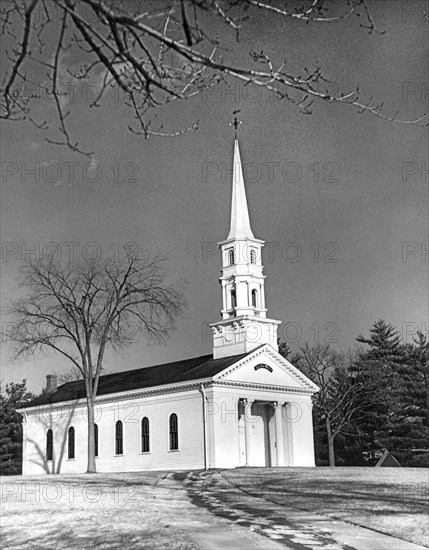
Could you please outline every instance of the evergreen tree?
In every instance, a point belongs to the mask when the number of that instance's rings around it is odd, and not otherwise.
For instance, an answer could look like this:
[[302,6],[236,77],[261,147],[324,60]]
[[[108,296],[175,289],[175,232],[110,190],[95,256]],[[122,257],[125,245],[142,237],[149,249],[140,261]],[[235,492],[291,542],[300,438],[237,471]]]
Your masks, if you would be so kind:
[[[362,352],[357,366],[363,375],[365,381],[364,385],[371,387],[377,387],[377,399],[370,399],[366,404],[366,416],[356,424],[356,430],[360,437],[362,446],[366,451],[371,462],[377,459],[376,453],[383,448],[394,450],[398,443],[397,439],[399,427],[403,422],[404,415],[401,403],[404,383],[400,373],[404,362],[404,349],[399,335],[393,326],[380,319],[371,329],[369,338],[358,336],[357,341],[366,345],[370,348]],[[366,396],[364,392],[361,399],[366,400]]]
[[422,451],[429,448],[429,343],[426,337],[419,332],[413,344],[407,344],[403,345],[404,362],[399,371],[403,381],[402,392],[400,396],[400,402],[402,413],[401,421],[397,423],[396,429],[393,434],[396,446],[404,464],[412,466],[428,466],[429,452]]
[[16,412],[16,409],[35,398],[35,395],[27,391],[26,380],[21,383],[11,383],[6,385],[4,394],[0,392],[0,475],[16,475],[22,473],[22,433],[21,418],[20,414]]
[[426,337],[420,331],[413,343],[404,345],[405,364],[401,370],[401,373],[404,378],[404,386],[406,390],[404,397],[404,404],[408,415],[418,420],[421,425],[429,428],[429,343]]
[[399,334],[391,324],[387,324],[384,320],[379,320],[373,324],[373,326],[370,330],[370,338],[364,338],[361,334],[356,341],[369,345],[370,349],[364,354],[371,359],[384,360],[386,364],[391,361],[396,359],[400,353],[401,341]]

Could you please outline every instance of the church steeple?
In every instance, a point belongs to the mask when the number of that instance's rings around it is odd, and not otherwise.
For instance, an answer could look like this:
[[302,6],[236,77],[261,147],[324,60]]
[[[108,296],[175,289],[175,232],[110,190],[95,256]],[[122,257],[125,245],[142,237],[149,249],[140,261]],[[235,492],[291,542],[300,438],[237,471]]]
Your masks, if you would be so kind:
[[233,167],[232,196],[231,209],[231,216],[230,229],[228,239],[233,239],[247,237],[254,238],[250,225],[250,221],[249,216],[246,196],[242,166],[240,154],[238,138],[236,136],[234,142]]
[[[227,239],[218,243],[222,253],[222,273],[220,280],[222,287],[222,320],[209,326],[213,328],[214,342],[213,353],[214,359],[248,352],[262,344],[268,343],[277,351],[277,328],[281,321],[266,319],[264,284],[265,280],[261,258],[261,254],[264,241],[255,238],[251,229],[244,180],[237,135],[235,135],[234,148],[230,230]],[[236,118],[234,124],[236,131],[238,123]]]

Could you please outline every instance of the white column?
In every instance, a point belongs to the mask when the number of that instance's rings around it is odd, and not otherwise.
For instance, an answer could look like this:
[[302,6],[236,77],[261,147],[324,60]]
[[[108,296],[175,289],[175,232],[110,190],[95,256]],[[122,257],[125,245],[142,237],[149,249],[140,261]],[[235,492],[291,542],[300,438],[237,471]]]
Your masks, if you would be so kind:
[[245,460],[245,465],[248,466],[250,465],[250,434],[251,424],[250,420],[251,416],[251,407],[253,403],[253,400],[243,399],[244,409],[244,414],[245,436],[245,451],[246,455]]
[[282,417],[282,405],[278,402],[273,402],[272,405],[274,409],[275,413],[275,428],[276,450],[276,466],[284,466],[284,444],[283,440]]

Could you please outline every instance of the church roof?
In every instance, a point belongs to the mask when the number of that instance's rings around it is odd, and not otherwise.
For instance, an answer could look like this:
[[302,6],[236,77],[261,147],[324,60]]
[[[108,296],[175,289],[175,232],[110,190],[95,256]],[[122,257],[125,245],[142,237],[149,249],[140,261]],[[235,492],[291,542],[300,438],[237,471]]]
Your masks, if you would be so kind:
[[[208,355],[154,366],[104,375],[100,377],[97,396],[153,387],[199,380],[213,377],[255,350],[250,352],[214,360],[212,355]],[[63,384],[54,392],[40,396],[20,408],[26,408],[86,398],[84,380],[79,380]]]

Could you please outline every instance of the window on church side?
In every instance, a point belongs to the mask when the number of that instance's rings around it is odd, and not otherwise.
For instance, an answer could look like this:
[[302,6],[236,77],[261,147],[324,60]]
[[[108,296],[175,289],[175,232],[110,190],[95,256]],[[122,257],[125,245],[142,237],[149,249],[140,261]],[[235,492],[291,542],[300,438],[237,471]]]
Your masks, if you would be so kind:
[[228,265],[234,265],[235,261],[235,258],[234,251],[232,248],[228,250]]
[[252,303],[252,307],[257,308],[257,290],[255,289],[253,289],[251,293]]
[[118,455],[122,455],[123,453],[123,425],[121,421],[117,421],[115,427],[115,454]]
[[48,461],[52,461],[53,459],[53,432],[50,428],[47,432],[46,437],[46,460]]
[[250,260],[251,264],[256,264],[256,252],[253,248],[250,252]]
[[74,427],[70,427],[68,430],[68,459],[74,459],[75,457],[75,431]]
[[178,442],[178,419],[176,414],[172,413],[169,418],[169,436],[170,450],[178,450],[179,447]]
[[94,424],[94,453],[95,457],[98,457],[98,425],[96,424]]
[[141,452],[149,452],[150,450],[149,435],[149,419],[146,417],[144,417],[141,422]]

